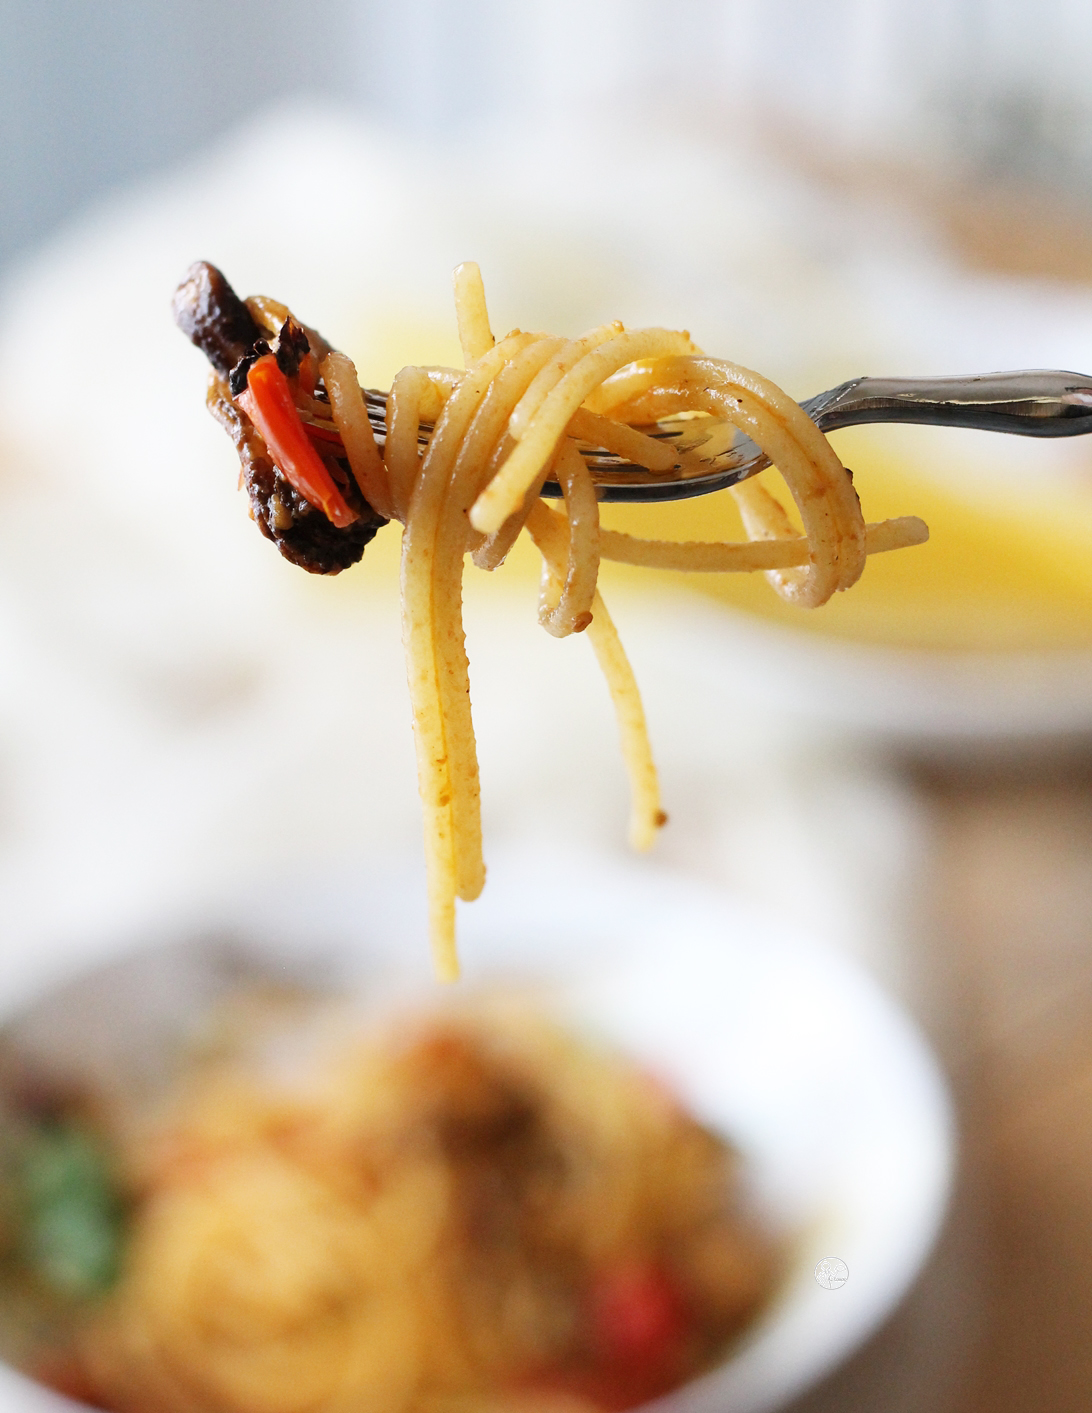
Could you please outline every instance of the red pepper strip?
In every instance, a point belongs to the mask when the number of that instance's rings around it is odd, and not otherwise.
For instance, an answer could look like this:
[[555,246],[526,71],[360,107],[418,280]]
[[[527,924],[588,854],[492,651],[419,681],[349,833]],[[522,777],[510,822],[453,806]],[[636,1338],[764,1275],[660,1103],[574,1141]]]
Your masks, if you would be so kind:
[[264,440],[279,470],[307,502],[321,509],[335,526],[342,529],[359,518],[348,506],[308,437],[295,405],[291,390],[273,355],[267,354],[256,361],[249,370],[247,388],[235,398]]

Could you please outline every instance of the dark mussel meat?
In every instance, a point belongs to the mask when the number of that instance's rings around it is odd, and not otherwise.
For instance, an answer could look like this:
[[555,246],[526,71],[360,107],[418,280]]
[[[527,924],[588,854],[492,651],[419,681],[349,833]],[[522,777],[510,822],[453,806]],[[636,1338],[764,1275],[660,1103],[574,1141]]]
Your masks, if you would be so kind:
[[274,462],[261,436],[233,396],[245,388],[248,368],[259,357],[274,351],[281,370],[289,377],[295,376],[310,347],[307,331],[289,318],[272,346],[247,307],[217,268],[204,261],[190,267],[174,294],[172,305],[176,324],[207,357],[214,371],[207,395],[208,408],[230,435],[238,453],[253,519],[286,559],[312,573],[336,574],[358,562],[379,528],[388,523],[364,500],[345,457],[329,457],[327,463],[343,497],[357,519],[340,529],[297,491]]

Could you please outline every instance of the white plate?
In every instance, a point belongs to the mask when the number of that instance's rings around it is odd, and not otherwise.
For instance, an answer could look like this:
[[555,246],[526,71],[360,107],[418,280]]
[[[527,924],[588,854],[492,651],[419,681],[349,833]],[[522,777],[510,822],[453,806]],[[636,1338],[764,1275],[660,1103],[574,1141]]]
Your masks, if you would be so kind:
[[[925,1043],[906,1015],[848,960],[715,892],[653,869],[558,858],[548,864],[510,856],[495,863],[482,901],[461,911],[461,946],[469,984],[508,977],[544,985],[563,1013],[590,1027],[666,1077],[696,1113],[743,1149],[758,1199],[789,1243],[790,1269],[774,1302],[723,1367],[655,1405],[663,1413],[760,1413],[778,1406],[826,1373],[877,1327],[912,1282],[934,1238],[947,1199],[954,1151],[946,1086]],[[427,964],[421,879],[394,863],[353,877],[274,884],[161,929],[160,939],[230,934],[255,947],[266,962],[338,978],[380,992],[437,994]],[[106,976],[94,1009],[97,1034],[122,1032],[112,1008],[137,1029],[178,1007],[202,980],[177,968],[172,984],[140,990],[140,1007],[131,1006]],[[6,1369],[0,1369],[0,1407],[29,1413],[58,1407],[62,1400]],[[812,1272],[824,1256],[847,1263],[850,1279],[838,1290],[821,1289]],[[84,1043],[73,1024],[68,1039],[76,1054]]]

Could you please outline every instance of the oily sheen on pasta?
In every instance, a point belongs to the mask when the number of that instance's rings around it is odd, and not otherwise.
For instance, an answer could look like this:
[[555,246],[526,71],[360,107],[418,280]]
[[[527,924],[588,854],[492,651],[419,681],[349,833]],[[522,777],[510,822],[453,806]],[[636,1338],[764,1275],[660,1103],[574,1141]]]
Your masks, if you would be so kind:
[[[379,446],[353,363],[273,301],[256,297],[242,304],[213,266],[194,265],[175,297],[176,318],[214,364],[208,403],[238,446],[255,520],[289,559],[317,572],[337,572],[359,558],[368,540],[386,521],[402,522],[402,616],[424,823],[431,939],[438,973],[449,980],[458,974],[455,934],[456,899],[474,900],[485,884],[479,783],[462,618],[461,582],[468,553],[478,568],[494,570],[525,531],[543,556],[540,625],[557,637],[586,631],[609,686],[631,784],[631,843],[647,850],[665,820],[637,684],[596,583],[601,559],[694,572],[764,572],[777,593],[807,609],[817,607],[858,580],[868,554],[922,543],[927,528],[913,516],[867,525],[850,477],[815,424],[789,396],[755,372],[703,355],[686,333],[606,324],[573,339],[515,330],[499,341],[492,336],[479,267],[468,262],[455,270],[456,312],[465,365],[463,370],[407,367],[397,375],[386,399],[385,436]],[[755,441],[782,477],[801,521],[802,534],[762,477],[732,488],[749,539],[739,543],[681,543],[647,540],[600,528],[596,488],[578,445],[588,443],[655,470],[686,462],[687,456],[640,429],[681,410],[730,421]],[[562,505],[550,509],[539,494],[548,478],[562,486]]]

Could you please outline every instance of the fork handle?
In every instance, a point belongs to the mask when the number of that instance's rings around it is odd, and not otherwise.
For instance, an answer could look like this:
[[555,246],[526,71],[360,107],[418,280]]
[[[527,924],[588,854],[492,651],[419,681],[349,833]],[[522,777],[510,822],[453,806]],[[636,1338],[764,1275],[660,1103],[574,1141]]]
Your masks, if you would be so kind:
[[1092,432],[1092,377],[1068,371],[1031,370],[962,377],[922,378],[858,378],[802,404],[823,431],[869,422],[934,424],[1040,437],[1070,436]]

